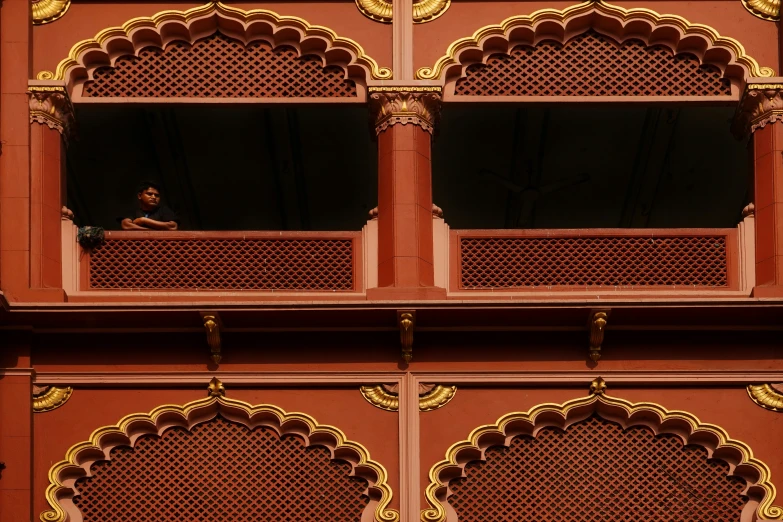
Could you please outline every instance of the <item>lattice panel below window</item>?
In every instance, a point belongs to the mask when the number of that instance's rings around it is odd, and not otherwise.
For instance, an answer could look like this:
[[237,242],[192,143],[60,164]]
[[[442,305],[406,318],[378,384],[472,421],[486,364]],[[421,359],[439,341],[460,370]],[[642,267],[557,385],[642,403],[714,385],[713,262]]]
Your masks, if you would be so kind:
[[188,430],[181,428],[168,429],[162,436],[148,435],[138,439],[134,448],[123,447],[112,449],[110,461],[99,461],[91,467],[92,477],[78,480],[76,487],[79,493],[73,500],[87,522],[293,522],[359,522],[368,500],[363,493],[368,484],[362,479],[350,477],[351,464],[331,460],[328,449],[317,446],[306,448],[302,440],[293,436],[281,437],[269,428],[250,429],[218,418]]
[[353,97],[357,96],[355,82],[344,78],[344,72],[340,67],[332,66],[323,67],[321,58],[314,56],[299,57],[296,50],[286,45],[273,49],[265,42],[254,42],[247,46],[219,33],[191,44],[176,41],[163,49],[151,47],[141,50],[138,56],[122,56],[113,67],[102,67],[95,70],[93,80],[85,83],[83,97]]
[[91,289],[206,290],[283,290],[350,291],[354,289],[353,268],[353,241],[349,239],[164,239],[118,240],[108,239],[105,244],[94,250],[89,261],[89,285]]
[[676,285],[724,287],[728,286],[726,236],[650,237],[621,237],[530,238],[461,238],[461,287],[467,289],[531,287],[540,286],[582,286],[595,285],[618,286],[667,286]]
[[674,55],[670,49],[661,46],[647,47],[640,41],[631,40],[619,45],[603,35],[590,31],[568,41],[565,45],[552,42],[543,42],[534,47],[521,46],[513,49],[510,54],[496,54],[489,57],[486,64],[474,64],[467,67],[466,77],[458,80],[455,89],[456,95],[491,96],[727,96],[731,94],[730,85],[718,68],[710,65],[701,65],[695,56],[688,54]]
[[486,462],[472,462],[465,467],[466,478],[451,481],[449,502],[457,512],[459,522],[545,521],[562,522],[653,521],[662,522],[738,522],[747,499],[741,495],[746,485],[743,479],[727,476],[730,468],[724,462],[708,459],[706,449],[694,446],[684,447],[677,437],[671,435],[655,436],[649,428],[635,427],[625,430],[613,423],[594,417],[566,428],[566,432],[553,428],[542,429],[535,439],[520,436],[512,440],[509,448],[495,447],[486,450]]

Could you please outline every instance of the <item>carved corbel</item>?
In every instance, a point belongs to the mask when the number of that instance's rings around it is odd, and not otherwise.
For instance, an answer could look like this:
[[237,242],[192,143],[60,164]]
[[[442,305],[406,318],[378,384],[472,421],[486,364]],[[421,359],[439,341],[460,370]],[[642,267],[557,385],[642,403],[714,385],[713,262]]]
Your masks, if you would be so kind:
[[397,313],[398,323],[400,334],[401,349],[402,357],[406,363],[410,363],[413,356],[412,352],[414,328],[415,328],[415,318],[416,312],[413,310],[399,310]]
[[441,107],[441,96],[442,88],[438,86],[396,87],[387,86],[385,87],[369,87],[369,104],[372,124],[377,135],[395,124],[411,124],[420,126],[432,135],[439,123]]
[[608,311],[591,311],[590,326],[590,342],[588,356],[594,363],[601,359],[601,349],[604,337],[604,333],[608,317]]
[[775,78],[780,82],[770,83],[748,83],[745,88],[732,124],[732,131],[737,138],[741,139],[768,124],[783,120],[783,78]]
[[222,358],[222,351],[220,330],[221,324],[219,316],[216,312],[202,312],[201,315],[206,334],[207,344],[209,345],[211,352],[211,359],[216,365],[219,364]]
[[71,136],[74,129],[74,111],[70,99],[64,86],[59,82],[35,80],[29,83],[27,92],[29,104],[30,123],[44,124],[67,137]]

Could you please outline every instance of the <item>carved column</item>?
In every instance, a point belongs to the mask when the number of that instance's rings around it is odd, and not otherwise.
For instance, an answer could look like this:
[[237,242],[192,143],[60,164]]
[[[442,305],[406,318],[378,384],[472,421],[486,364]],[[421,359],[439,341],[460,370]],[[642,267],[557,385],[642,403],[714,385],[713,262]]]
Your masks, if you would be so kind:
[[740,136],[752,132],[752,145],[754,164],[754,194],[756,234],[756,286],[752,294],[757,297],[774,296],[783,296],[783,97],[783,78],[764,78],[764,83],[749,81],[741,100],[734,127],[735,134]]
[[74,126],[73,109],[64,86],[51,82],[38,81],[29,83],[28,93],[31,133],[30,185],[31,189],[30,211],[30,287],[41,289],[62,289],[61,230],[61,210],[64,204],[65,184],[62,157],[64,139],[69,136]]
[[440,87],[370,87],[370,105],[372,121],[378,140],[378,237],[378,286],[382,288],[408,289],[406,297],[421,297],[422,291],[409,290],[432,288],[434,283],[432,219],[431,143],[433,130],[437,126],[440,112]]

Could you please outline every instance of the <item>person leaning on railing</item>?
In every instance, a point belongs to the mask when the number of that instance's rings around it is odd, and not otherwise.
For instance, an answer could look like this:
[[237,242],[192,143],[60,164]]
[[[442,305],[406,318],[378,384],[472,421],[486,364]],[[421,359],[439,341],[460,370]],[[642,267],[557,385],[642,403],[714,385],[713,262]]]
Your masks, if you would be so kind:
[[142,181],[138,187],[137,194],[138,206],[135,210],[117,218],[123,230],[177,230],[179,223],[179,218],[176,213],[161,203],[161,190],[159,184],[149,181]]

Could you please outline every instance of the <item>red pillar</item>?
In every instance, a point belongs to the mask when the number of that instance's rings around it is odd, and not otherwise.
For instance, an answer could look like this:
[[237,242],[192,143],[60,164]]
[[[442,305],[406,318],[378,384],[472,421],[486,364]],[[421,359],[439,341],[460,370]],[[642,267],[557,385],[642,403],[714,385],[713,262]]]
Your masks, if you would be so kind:
[[61,157],[62,139],[59,131],[46,125],[33,123],[31,137],[31,207],[30,228],[31,232],[30,253],[30,287],[35,288],[62,289],[61,218],[61,209],[64,204],[62,197],[63,191]]
[[768,123],[753,133],[754,170],[754,198],[756,218],[756,286],[753,296],[783,296],[783,123]]
[[370,87],[370,107],[374,118],[378,144],[378,288],[368,290],[368,299],[411,299],[445,297],[445,289],[434,288],[431,143],[433,130],[437,123],[440,109],[440,92],[438,87],[387,87]]
[[30,363],[29,332],[6,331],[2,336],[3,351],[0,357],[0,461],[6,465],[0,473],[0,521],[31,521],[38,518],[33,514],[32,501],[32,479],[33,457],[32,434],[32,371]]
[[378,135],[379,157],[378,221],[379,239],[378,254],[379,258],[378,287],[432,287],[434,282],[432,231],[432,204],[430,143],[431,135],[416,124],[392,125]]

